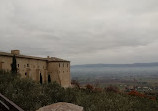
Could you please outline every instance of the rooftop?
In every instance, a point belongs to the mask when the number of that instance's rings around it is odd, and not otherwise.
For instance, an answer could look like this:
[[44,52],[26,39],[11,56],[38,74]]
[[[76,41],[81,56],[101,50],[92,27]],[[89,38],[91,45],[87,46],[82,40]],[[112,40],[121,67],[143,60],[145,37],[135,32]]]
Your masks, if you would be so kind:
[[69,61],[55,57],[50,57],[48,56],[47,58],[37,57],[33,56],[21,55],[19,50],[12,50],[11,53],[4,52],[0,52],[0,56],[6,56],[13,57],[14,55],[18,58],[25,58],[29,59],[40,60],[52,62],[71,62]]

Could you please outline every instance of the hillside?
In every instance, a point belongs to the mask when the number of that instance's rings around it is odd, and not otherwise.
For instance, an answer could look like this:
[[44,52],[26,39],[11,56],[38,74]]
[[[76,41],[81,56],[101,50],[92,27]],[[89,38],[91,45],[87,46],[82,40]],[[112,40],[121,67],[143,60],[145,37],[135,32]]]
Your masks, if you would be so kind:
[[78,68],[89,67],[149,67],[158,66],[158,62],[154,62],[152,63],[140,63],[126,64],[89,64],[77,65],[73,65],[70,67],[74,68]]
[[137,111],[157,111],[158,109],[158,101],[136,96],[131,96],[124,93],[109,92],[109,91],[103,89],[94,91],[89,88],[85,89],[75,88],[69,88],[65,89],[59,86],[58,84],[54,83],[46,84],[42,84],[42,85],[33,81],[29,79],[20,79],[20,77],[19,76],[8,73],[2,74],[0,71],[0,93],[1,93],[14,102],[26,111],[34,111],[39,108],[43,106],[59,102],[67,102],[79,105],[79,106],[83,106],[85,111]]

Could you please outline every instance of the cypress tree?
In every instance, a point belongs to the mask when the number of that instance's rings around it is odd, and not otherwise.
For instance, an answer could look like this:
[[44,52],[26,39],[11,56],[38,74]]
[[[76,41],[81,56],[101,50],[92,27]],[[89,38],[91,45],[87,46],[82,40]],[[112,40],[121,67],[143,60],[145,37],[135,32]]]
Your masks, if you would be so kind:
[[49,74],[48,77],[48,83],[51,83],[51,78]]
[[40,72],[40,82],[42,85],[42,76]]
[[15,74],[17,73],[17,67],[15,54],[12,59],[11,70],[12,73]]

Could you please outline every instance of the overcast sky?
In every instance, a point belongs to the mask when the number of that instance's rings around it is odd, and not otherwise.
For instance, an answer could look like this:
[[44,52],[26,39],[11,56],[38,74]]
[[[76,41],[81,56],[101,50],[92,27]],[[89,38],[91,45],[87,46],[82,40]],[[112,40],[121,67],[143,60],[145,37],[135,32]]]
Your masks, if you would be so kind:
[[146,62],[158,62],[158,0],[0,0],[0,51],[10,52],[11,49],[20,49],[22,54],[29,55],[46,57],[47,55],[55,57],[59,57],[65,59],[70,60],[72,64],[80,64],[103,63],[123,63]]

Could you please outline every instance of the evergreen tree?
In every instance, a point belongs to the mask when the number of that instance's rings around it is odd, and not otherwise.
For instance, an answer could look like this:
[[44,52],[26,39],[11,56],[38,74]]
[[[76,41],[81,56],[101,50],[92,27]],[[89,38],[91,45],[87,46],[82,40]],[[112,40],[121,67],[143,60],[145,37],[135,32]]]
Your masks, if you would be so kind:
[[15,54],[12,59],[11,70],[12,73],[16,74],[17,72],[17,67]]
[[40,82],[42,85],[42,76],[40,72]]
[[49,74],[48,77],[48,83],[51,83],[51,78]]

